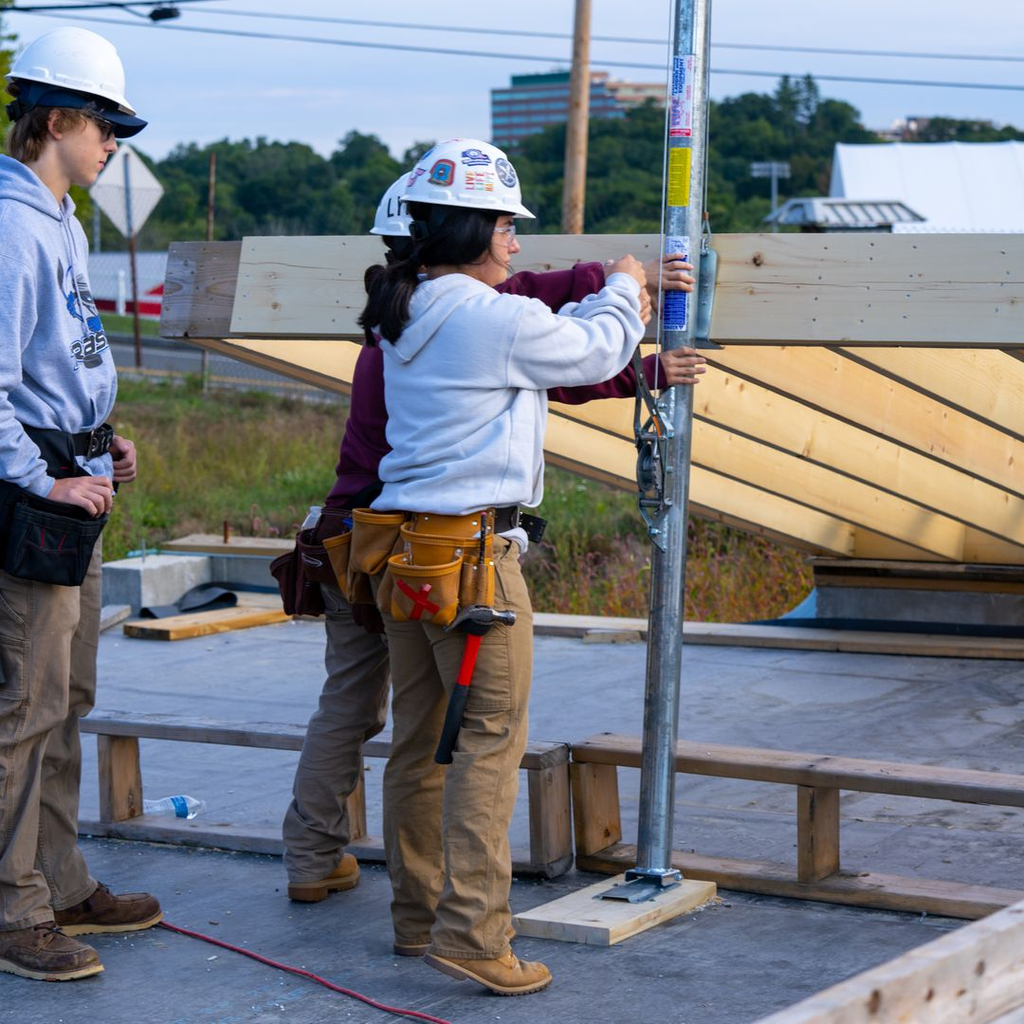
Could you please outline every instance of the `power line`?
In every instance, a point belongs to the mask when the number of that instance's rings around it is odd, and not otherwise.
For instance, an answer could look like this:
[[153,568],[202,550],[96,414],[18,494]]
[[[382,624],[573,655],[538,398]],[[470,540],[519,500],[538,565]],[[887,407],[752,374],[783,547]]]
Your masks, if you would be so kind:
[[211,2],[211,0],[106,0],[102,2],[98,2],[48,4],[44,5],[34,5],[27,7],[10,6],[5,8],[0,8],[0,13],[7,12],[27,13],[42,12],[76,11],[84,9],[95,9],[99,8],[116,9],[129,9],[135,7],[156,7],[181,3],[196,3]]
[[[568,59],[555,55],[544,56],[421,46],[407,44],[374,42],[256,32],[251,30],[206,28],[161,22],[159,28],[163,31],[173,31],[283,42],[292,42],[360,48],[496,59],[505,61],[514,60],[551,63],[568,63]],[[812,74],[814,80],[866,84],[879,84],[922,87],[1011,91],[1024,91],[1024,84],[980,83],[886,78],[821,74]],[[801,78],[810,72],[800,73],[711,67],[711,72],[715,74],[746,77]],[[593,63],[606,67],[665,71],[665,65],[637,62],[607,61],[594,60]],[[89,15],[79,16],[78,20],[125,26],[141,27],[145,24]],[[44,16],[67,20],[63,14],[48,14]],[[28,9],[22,8],[19,13],[30,13]]]
[[[899,51],[762,44],[712,42],[713,48],[756,51],[793,52],[813,54],[980,61],[1024,63],[1024,56],[1008,56],[914,51]],[[193,12],[213,15],[384,28],[453,33],[494,35],[496,30],[487,28],[416,23],[394,22],[326,16],[231,10],[198,10]],[[591,41],[667,46],[666,39],[591,35]],[[500,35],[567,40],[572,38],[572,34],[518,29],[500,29]]]

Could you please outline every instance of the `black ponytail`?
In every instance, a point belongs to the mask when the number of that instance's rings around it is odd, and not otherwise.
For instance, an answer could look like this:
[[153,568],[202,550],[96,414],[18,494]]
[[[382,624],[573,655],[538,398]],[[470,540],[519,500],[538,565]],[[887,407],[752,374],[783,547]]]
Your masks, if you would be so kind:
[[364,277],[368,298],[363,311],[357,321],[364,330],[368,344],[375,344],[372,331],[378,328],[381,337],[393,342],[397,340],[409,318],[409,303],[418,283],[421,269],[445,265],[469,265],[485,261],[489,253],[499,213],[474,209],[415,203],[409,203],[408,208],[412,220],[409,255],[402,260],[395,251],[387,253],[387,266],[374,265],[366,270]]

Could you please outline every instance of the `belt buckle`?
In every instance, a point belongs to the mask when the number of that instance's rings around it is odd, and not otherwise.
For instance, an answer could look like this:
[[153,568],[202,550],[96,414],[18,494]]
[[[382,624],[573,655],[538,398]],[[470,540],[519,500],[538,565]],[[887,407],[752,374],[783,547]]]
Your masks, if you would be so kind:
[[518,506],[514,506],[510,514],[510,529],[517,529],[520,525],[520,517],[521,511]]
[[89,440],[86,455],[86,459],[92,459],[104,454],[109,450],[113,437],[113,428],[108,424],[103,424],[89,432]]

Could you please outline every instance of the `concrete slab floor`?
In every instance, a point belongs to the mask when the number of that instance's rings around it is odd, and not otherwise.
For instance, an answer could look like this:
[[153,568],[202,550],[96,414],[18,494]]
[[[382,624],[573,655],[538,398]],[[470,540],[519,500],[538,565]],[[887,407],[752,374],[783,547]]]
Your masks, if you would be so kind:
[[[545,961],[556,978],[545,992],[504,1000],[471,983],[451,980],[417,960],[393,956],[388,916],[390,889],[384,868],[365,867],[358,888],[312,905],[293,904],[285,898],[279,860],[272,857],[85,839],[82,844],[94,873],[116,889],[152,888],[162,899],[167,920],[313,972],[384,1003],[462,1024],[538,1024],[620,1024],[744,1024],[957,927],[959,922],[727,893],[719,905],[691,913],[609,949],[522,938],[514,942],[518,956]],[[0,974],[3,1019],[20,1024],[252,1024],[286,1021],[290,1024],[375,1024],[400,1018],[198,940],[157,928],[131,935],[90,937],[105,963],[105,973],[76,983],[46,984]],[[572,875],[544,884],[516,881],[512,894],[513,910],[525,910],[597,880],[592,875]]]
[[[609,950],[521,939],[516,952],[549,963],[557,979],[546,993],[520,999],[497,999],[391,954],[385,871],[367,866],[359,888],[309,908],[290,904],[283,895],[284,874],[277,858],[83,839],[94,875],[123,890],[149,887],[164,900],[168,919],[304,966],[387,1002],[457,1021],[621,1021],[744,1024],[958,926],[961,922],[725,893],[725,904],[672,922]],[[711,647],[685,647],[679,735],[704,741],[1017,772],[1024,771],[1024,666],[1018,663]],[[298,1022],[387,1020],[388,1015],[212,947],[161,930],[127,937],[96,937],[107,972],[76,985],[48,986],[0,975],[5,1019],[20,1022]],[[230,721],[304,723],[315,707],[322,681],[323,633],[319,623],[296,622],[175,643],[125,639],[117,627],[101,637],[99,708],[132,712],[185,714]],[[1023,888],[1024,811],[848,793],[841,799],[844,867]],[[641,735],[646,651],[643,644],[587,644],[573,639],[537,639],[530,730],[533,737],[574,741],[602,731]],[[207,800],[206,820],[278,828],[288,801],[297,754],[144,740],[142,762],[147,797],[186,792]],[[703,854],[792,860],[795,841],[794,789],[729,780],[679,777],[674,846]],[[513,909],[527,909],[595,880],[571,874],[552,883],[515,882]],[[622,770],[620,776],[625,837],[635,836],[639,772]],[[86,736],[82,817],[96,815],[95,741]],[[379,836],[381,761],[369,761],[368,829]],[[512,831],[513,846],[526,844],[526,800],[522,791]]]

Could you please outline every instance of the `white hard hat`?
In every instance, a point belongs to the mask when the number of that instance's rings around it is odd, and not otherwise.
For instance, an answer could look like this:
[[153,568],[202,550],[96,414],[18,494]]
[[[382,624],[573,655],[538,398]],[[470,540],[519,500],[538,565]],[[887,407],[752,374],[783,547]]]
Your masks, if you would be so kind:
[[405,190],[401,197],[404,201],[488,210],[498,213],[530,218],[535,217],[522,203],[518,174],[503,151],[485,142],[472,139],[456,139],[439,144],[425,154],[405,179]]
[[407,174],[403,174],[385,192],[378,205],[373,226],[370,233],[377,235],[396,237],[409,237],[411,217],[407,211],[406,205],[402,200],[406,187]]
[[32,41],[18,56],[6,77],[8,81],[39,83],[57,91],[70,91],[103,101],[100,105],[114,108],[124,114],[134,116],[136,112],[125,97],[125,75],[122,63],[114,46],[102,36],[88,30],[75,27],[66,27],[50,31]]

